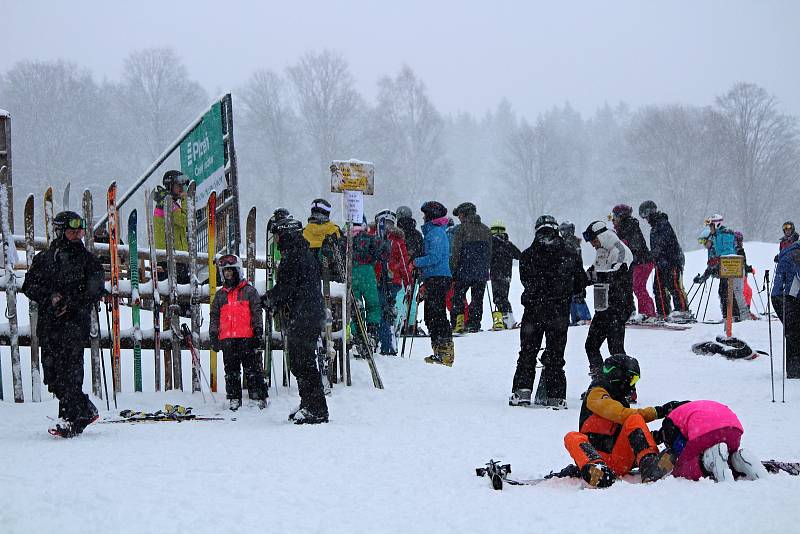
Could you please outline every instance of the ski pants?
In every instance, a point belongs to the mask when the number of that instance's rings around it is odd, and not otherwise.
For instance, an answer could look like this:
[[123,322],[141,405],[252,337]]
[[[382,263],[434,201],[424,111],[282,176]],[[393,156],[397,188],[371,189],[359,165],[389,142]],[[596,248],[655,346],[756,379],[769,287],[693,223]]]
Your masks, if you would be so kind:
[[434,348],[438,346],[443,342],[452,340],[452,329],[446,313],[446,296],[449,290],[451,283],[451,277],[428,277],[424,282],[425,291],[424,304],[424,320],[431,339],[431,344]]
[[59,407],[58,416],[76,427],[85,426],[98,413],[96,408],[87,395],[83,392],[82,388],[84,377],[84,348],[87,344],[75,327],[67,328],[49,333],[47,342],[43,339],[41,350],[41,360],[44,382],[59,401]]
[[401,286],[395,284],[387,283],[385,290],[380,293],[382,316],[378,332],[382,354],[396,351],[394,340],[394,326],[396,317],[396,310],[395,306],[396,296],[399,291]]
[[352,271],[352,289],[356,305],[360,307],[362,299],[366,310],[366,324],[377,326],[381,320],[381,305],[374,268],[371,264],[354,264]]
[[633,266],[632,275],[633,292],[636,297],[638,305],[638,312],[648,317],[654,317],[656,314],[655,306],[653,300],[650,296],[647,289],[647,282],[654,266],[652,262]]
[[627,318],[624,314],[612,309],[596,312],[591,323],[585,344],[585,348],[589,362],[590,369],[602,367],[603,361],[600,348],[604,342],[607,342],[608,348],[610,355],[625,353],[624,341],[625,339],[625,325]]
[[732,311],[734,320],[750,320],[750,315],[749,306],[747,306],[744,296],[744,282],[742,278],[720,278],[718,291],[720,302],[721,310],[723,318],[727,319],[728,309],[728,284],[733,284],[733,296]]
[[242,393],[241,371],[244,370],[249,397],[256,400],[265,399],[268,395],[262,363],[254,346],[253,338],[243,338],[239,339],[227,339],[219,341],[222,347],[225,375],[226,397],[230,399],[242,399]]
[[454,286],[452,315],[455,317],[465,314],[466,291],[470,291],[469,314],[468,319],[465,315],[465,328],[479,329],[481,325],[483,308],[483,302],[486,286],[486,281],[466,281],[456,280]]
[[319,329],[315,327],[302,330],[293,329],[287,333],[286,346],[290,356],[291,373],[296,377],[300,399],[300,406],[319,416],[328,416],[328,409],[322,384],[322,378],[317,365],[317,340],[319,336]]
[[609,446],[605,447],[593,445],[587,435],[579,432],[569,432],[564,439],[565,447],[576,464],[580,468],[589,463],[604,462],[618,477],[629,473],[645,455],[658,453],[658,448],[646,423],[641,415],[635,414],[628,417],[623,424],[617,436],[608,436]]
[[497,311],[501,312],[505,314],[513,312],[512,306],[509,300],[509,294],[511,281],[511,277],[503,278],[492,278],[491,282],[493,294],[493,300]]
[[800,378],[800,299],[790,296],[783,297],[779,296],[773,296],[772,301],[775,311],[783,324],[783,335],[785,336],[786,352],[786,374],[787,378]]
[[566,378],[564,370],[565,361],[564,357],[569,325],[569,300],[537,306],[525,307],[520,330],[520,350],[512,387],[512,392],[521,389],[533,389],[535,378],[537,357],[542,345],[542,341],[546,336],[546,347],[542,354],[541,361],[544,367],[540,381],[544,381],[547,398],[566,399]]
[[680,477],[696,481],[703,477],[704,471],[702,464],[702,456],[705,450],[720,443],[727,443],[729,453],[733,453],[739,449],[742,433],[741,429],[734,427],[725,427],[710,431],[686,442],[680,455],[677,459],[672,473],[673,477]]
[[656,268],[656,274],[653,283],[653,290],[655,297],[655,303],[659,316],[665,317],[669,315],[672,310],[684,312],[688,311],[688,306],[686,294],[683,285],[683,270],[675,265],[667,268],[660,267]]
[[571,301],[570,306],[570,323],[574,325],[578,323],[578,321],[591,321],[592,318],[591,313],[585,301],[585,297],[574,296]]

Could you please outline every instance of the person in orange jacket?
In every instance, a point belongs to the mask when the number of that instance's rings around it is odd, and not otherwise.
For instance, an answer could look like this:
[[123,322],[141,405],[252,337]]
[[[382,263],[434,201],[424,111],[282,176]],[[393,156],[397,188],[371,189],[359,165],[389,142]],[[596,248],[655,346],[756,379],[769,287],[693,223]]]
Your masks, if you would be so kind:
[[216,351],[222,351],[225,371],[226,396],[231,410],[236,411],[241,405],[242,394],[241,369],[247,374],[248,391],[251,399],[256,400],[260,409],[266,408],[267,390],[264,373],[257,351],[263,344],[263,325],[261,299],[257,291],[245,278],[241,259],[233,254],[225,254],[216,261],[222,273],[223,285],[216,293],[210,309],[210,319],[209,332],[212,348]]
[[634,467],[638,466],[643,482],[655,481],[669,473],[673,467],[671,454],[661,453],[646,423],[665,417],[682,402],[672,401],[660,406],[640,408],[630,408],[627,398],[641,375],[638,360],[625,354],[617,354],[605,359],[601,376],[593,381],[584,395],[580,413],[580,426],[578,432],[569,432],[564,439],[565,446],[576,464],[584,481],[592,487],[608,487],[619,477],[629,473]]

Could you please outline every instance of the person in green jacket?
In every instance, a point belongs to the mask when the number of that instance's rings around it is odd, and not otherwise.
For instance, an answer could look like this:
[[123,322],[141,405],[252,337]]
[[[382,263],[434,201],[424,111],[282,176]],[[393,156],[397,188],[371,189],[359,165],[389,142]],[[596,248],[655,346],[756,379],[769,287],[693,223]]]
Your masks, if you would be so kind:
[[[154,193],[155,204],[153,218],[156,249],[166,249],[165,224],[165,210],[170,208],[174,250],[179,251],[188,251],[188,217],[186,201],[186,191],[189,181],[188,177],[176,170],[169,170],[164,175],[162,179],[163,186],[158,186]],[[177,266],[177,283],[186,284],[190,281],[188,264],[179,262]],[[167,278],[167,267],[166,262],[159,262],[159,281]]]
[[[378,329],[382,314],[375,273],[375,264],[384,261],[388,261],[390,250],[387,243],[375,235],[375,232],[368,229],[365,223],[354,223],[352,230],[352,290],[355,301],[359,306],[363,300],[366,316],[367,333],[372,340],[372,346],[377,346],[378,336]],[[358,332],[356,325],[351,323],[351,332]]]

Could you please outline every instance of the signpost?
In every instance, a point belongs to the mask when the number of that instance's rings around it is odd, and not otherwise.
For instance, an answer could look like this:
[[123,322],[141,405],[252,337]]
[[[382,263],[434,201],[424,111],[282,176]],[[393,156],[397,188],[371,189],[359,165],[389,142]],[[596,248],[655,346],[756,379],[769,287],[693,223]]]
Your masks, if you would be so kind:
[[[739,255],[728,255],[720,257],[720,278],[725,278],[727,281],[727,306],[726,329],[726,335],[729,339],[732,336],[733,297],[733,285],[735,280],[743,278],[744,274],[744,257]],[[740,314],[744,313],[744,310],[740,310]]]

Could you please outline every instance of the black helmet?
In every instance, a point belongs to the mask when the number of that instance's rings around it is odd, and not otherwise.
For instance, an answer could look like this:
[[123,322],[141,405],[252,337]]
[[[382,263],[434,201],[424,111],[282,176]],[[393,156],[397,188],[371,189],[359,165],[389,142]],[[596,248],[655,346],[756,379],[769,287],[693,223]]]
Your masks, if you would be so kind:
[[606,223],[599,221],[593,221],[582,234],[583,239],[587,242],[590,242],[597,238],[602,233],[606,232],[608,229]]
[[624,393],[630,391],[634,386],[641,375],[639,363],[635,358],[626,354],[616,354],[611,356],[604,361],[602,371],[603,377],[607,383],[620,393]]
[[274,223],[271,228],[272,233],[279,237],[296,232],[302,232],[303,228],[301,221],[291,218],[285,218]]
[[63,235],[65,230],[70,229],[86,229],[87,227],[86,221],[78,213],[71,211],[61,211],[53,218],[53,229],[56,237],[61,238]]
[[539,233],[538,232],[542,229],[550,229],[556,232],[560,229],[556,220],[553,216],[549,215],[542,215],[536,220],[535,227],[535,232]]
[[559,226],[559,230],[562,236],[575,236],[575,224],[568,220],[564,220]]
[[275,209],[272,216],[268,221],[267,226],[267,232],[272,233],[273,226],[276,222],[292,217],[288,209],[280,207]]
[[173,185],[177,184],[185,186],[189,183],[189,179],[181,172],[177,170],[170,170],[165,172],[162,179],[163,186],[168,190],[171,191]]
[[398,219],[403,218],[413,218],[413,214],[411,208],[407,206],[403,205],[404,206],[399,206],[396,211],[396,215]]
[[653,215],[658,212],[658,208],[655,202],[651,200],[646,200],[640,204],[639,209],[639,214],[642,219],[647,219]]
[[442,204],[436,201],[427,201],[420,208],[424,216],[426,222],[440,218],[447,216],[447,208]]
[[453,215],[457,217],[462,216],[474,214],[477,212],[477,208],[473,203],[469,202],[465,202],[458,205],[453,211]]

